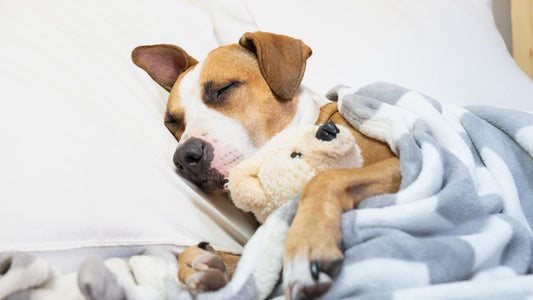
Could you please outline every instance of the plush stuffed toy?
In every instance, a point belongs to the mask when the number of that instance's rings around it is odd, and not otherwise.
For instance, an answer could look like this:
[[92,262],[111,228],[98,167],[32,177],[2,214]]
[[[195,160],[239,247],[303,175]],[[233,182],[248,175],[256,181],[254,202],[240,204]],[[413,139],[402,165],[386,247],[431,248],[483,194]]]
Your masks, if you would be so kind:
[[271,212],[301,192],[306,183],[319,172],[329,169],[354,168],[362,166],[363,161],[358,147],[353,136],[348,128],[336,125],[331,121],[320,126],[308,125],[291,128],[283,131],[270,140],[267,144],[251,157],[237,165],[230,171],[228,187],[234,204],[240,209],[253,213],[259,222],[263,223]]

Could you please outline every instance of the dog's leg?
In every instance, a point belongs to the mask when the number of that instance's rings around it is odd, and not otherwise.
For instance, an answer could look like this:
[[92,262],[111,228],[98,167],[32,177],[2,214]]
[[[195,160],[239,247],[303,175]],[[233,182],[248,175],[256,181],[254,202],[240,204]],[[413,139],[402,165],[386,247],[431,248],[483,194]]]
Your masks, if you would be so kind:
[[207,242],[203,242],[195,246],[190,247],[183,251],[178,257],[178,277],[180,282],[194,295],[201,292],[218,290],[227,284],[235,269],[240,256],[215,250]]
[[343,255],[339,247],[341,240],[340,222],[342,213],[355,207],[359,202],[368,197],[383,194],[390,194],[398,191],[401,178],[398,157],[393,157],[361,168],[351,169],[331,170],[320,173],[311,180],[303,190],[296,215],[286,237],[283,279],[287,299],[311,298],[320,296],[329,289],[332,280],[342,268]]

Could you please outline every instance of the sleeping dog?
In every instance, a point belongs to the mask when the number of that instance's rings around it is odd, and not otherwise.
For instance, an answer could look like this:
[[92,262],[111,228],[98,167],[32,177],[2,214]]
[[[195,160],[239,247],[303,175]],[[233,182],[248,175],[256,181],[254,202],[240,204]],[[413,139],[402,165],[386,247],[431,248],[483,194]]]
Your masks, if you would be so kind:
[[[263,32],[245,33],[238,43],[220,47],[210,52],[203,61],[199,62],[177,46],[164,44],[138,47],[131,52],[134,63],[146,71],[157,83],[170,92],[164,124],[179,141],[173,160],[180,175],[194,182],[207,193],[225,193],[228,174],[231,168],[254,153],[278,132],[294,125],[320,123],[332,120],[337,124],[351,127],[338,112],[335,105],[326,105],[327,99],[300,85],[311,49],[300,40],[286,36]],[[342,212],[354,207],[362,200],[370,196],[397,192],[401,179],[398,159],[385,144],[365,136],[351,128],[364,160],[362,168],[329,170],[318,174],[307,184],[302,193],[297,213],[286,237],[283,277],[286,297],[290,299],[320,296],[327,291],[342,264],[340,221]],[[218,289],[226,284],[239,259],[234,255],[215,251],[207,242],[185,249],[178,259],[180,281],[186,285],[192,293]]]

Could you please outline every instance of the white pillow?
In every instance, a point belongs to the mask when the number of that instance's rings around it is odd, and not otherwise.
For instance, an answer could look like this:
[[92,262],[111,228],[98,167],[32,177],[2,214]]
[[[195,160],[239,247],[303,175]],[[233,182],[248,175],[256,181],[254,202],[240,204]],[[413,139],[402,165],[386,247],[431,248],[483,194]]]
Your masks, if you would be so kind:
[[[172,155],[177,143],[163,125],[163,116],[168,93],[151,80],[149,76],[131,62],[130,51],[139,44],[170,43],[179,45],[198,58],[216,47],[208,15],[183,1],[169,0],[117,0],[49,1],[11,0],[2,2],[0,13],[0,142],[0,212],[0,252],[13,250],[40,251],[71,250],[63,252],[82,258],[98,249],[103,257],[116,254],[127,255],[142,248],[132,246],[155,245],[187,246],[206,239],[219,249],[238,252],[253,232],[255,222],[250,216],[242,214],[224,199],[208,199],[181,180],[174,170]],[[49,254],[65,261],[65,255]],[[118,250],[121,245],[133,247]]]
[[358,87],[377,81],[391,82],[418,90],[440,101],[459,105],[484,104],[523,109],[533,109],[533,82],[516,65],[507,51],[504,43],[494,23],[489,0],[349,0],[343,1],[287,0],[211,0],[210,11],[217,39],[220,44],[235,43],[245,31],[260,30],[284,34],[301,39],[313,49],[313,55],[308,61],[304,84],[322,94],[335,85],[342,84]]

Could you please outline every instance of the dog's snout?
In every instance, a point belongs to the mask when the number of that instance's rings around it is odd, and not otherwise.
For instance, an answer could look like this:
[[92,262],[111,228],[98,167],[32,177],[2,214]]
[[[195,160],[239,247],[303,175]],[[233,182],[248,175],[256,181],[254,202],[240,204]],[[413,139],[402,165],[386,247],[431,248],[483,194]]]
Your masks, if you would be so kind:
[[195,138],[189,138],[187,141],[179,145],[174,155],[173,160],[179,174],[195,183],[207,192],[218,190],[222,190],[226,179],[216,170],[210,166],[214,156],[214,149],[209,143],[201,139]]
[[205,163],[201,163],[207,159],[207,153],[205,151],[208,146],[205,142],[199,139],[191,138],[183,144],[178,147],[174,155],[173,160],[177,168],[181,171],[185,171],[187,170],[196,173],[195,171],[200,171],[204,164]]

